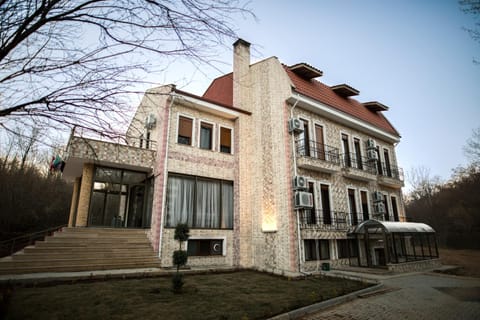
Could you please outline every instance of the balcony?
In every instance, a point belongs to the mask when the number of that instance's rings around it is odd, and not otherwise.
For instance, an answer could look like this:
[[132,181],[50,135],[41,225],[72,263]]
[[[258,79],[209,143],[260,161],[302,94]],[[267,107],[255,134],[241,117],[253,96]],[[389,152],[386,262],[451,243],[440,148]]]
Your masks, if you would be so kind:
[[398,189],[404,186],[404,175],[402,169],[383,162],[379,162],[377,167],[378,171],[378,183],[385,186]]
[[328,211],[317,209],[307,209],[299,212],[300,216],[300,228],[306,230],[331,231],[348,231],[366,219],[366,217],[364,218],[362,213],[352,213],[332,211]]
[[316,171],[327,173],[331,173],[339,171],[341,167],[339,153],[337,148],[320,143],[312,140],[306,141],[303,139],[297,139],[296,144],[297,166],[300,168]]
[[343,175],[349,178],[364,181],[375,181],[377,178],[377,174],[376,161],[369,159],[365,157],[358,156],[354,153],[346,153],[341,155],[341,159],[343,170]]
[[[63,174],[65,178],[73,178],[81,176],[84,163],[93,163],[104,166],[122,168],[138,171],[148,172],[152,170],[155,161],[156,151],[152,149],[140,148],[127,145],[122,141],[114,142],[103,141],[72,135],[69,141],[67,148],[66,166]],[[144,144],[144,146],[154,146],[154,142],[150,141],[148,144]]]

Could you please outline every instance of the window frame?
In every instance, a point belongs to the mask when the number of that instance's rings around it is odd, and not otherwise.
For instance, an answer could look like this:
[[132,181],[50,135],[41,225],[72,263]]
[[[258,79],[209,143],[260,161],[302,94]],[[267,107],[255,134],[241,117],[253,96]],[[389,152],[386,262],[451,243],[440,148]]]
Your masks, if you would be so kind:
[[[198,144],[197,145],[199,149],[206,150],[215,151],[215,143],[216,145],[215,136],[215,127],[216,127],[215,123],[201,119],[199,119],[198,122],[198,138],[197,140]],[[204,148],[201,146],[202,134],[202,125],[207,125],[205,126],[210,127],[211,132],[210,137],[210,148]]]
[[[176,173],[169,173],[167,179],[166,196],[167,198],[165,202],[165,215],[169,214],[168,209],[168,178],[173,177],[178,177],[186,179],[190,179],[194,181],[193,208],[191,219],[192,225],[188,227],[191,229],[216,230],[234,230],[235,200],[235,185],[234,181],[191,175]],[[219,200],[219,207],[221,211],[219,218],[219,228],[207,227],[195,226],[194,223],[196,219],[197,209],[197,181],[199,180],[217,182],[220,184],[220,193],[218,196]],[[222,188],[223,184],[231,184],[232,188],[232,208],[231,227],[222,227],[222,224],[225,220],[225,214],[222,209],[223,208],[222,197]],[[170,225],[168,219],[165,219],[164,228],[175,228],[175,225]],[[184,223],[188,223],[188,220]]]
[[198,241],[222,241],[222,253],[220,254],[207,254],[187,255],[190,257],[225,257],[226,255],[227,239],[226,237],[213,237],[203,236],[205,237],[199,236],[192,236],[187,240],[186,245],[186,250],[188,254],[188,252],[189,242]]
[[[330,260],[331,258],[331,252],[330,243],[329,239],[305,239],[303,240],[304,252],[304,261],[323,261]],[[326,253],[322,252],[322,247],[321,242],[326,243],[325,249],[326,247],[327,249],[327,253],[326,255],[324,254]],[[311,253],[311,257],[307,258],[307,245],[309,248],[309,253]],[[317,248],[316,242],[318,242],[318,251],[316,250]],[[313,251],[312,248],[316,248]]]
[[[186,146],[193,146],[194,144],[195,135],[194,137],[195,130],[195,118],[191,116],[179,113],[177,115],[177,122],[176,143],[178,144]],[[183,118],[191,120],[191,131],[190,144],[182,143],[179,141],[180,135],[180,119]]]
[[[220,153],[229,154],[234,154],[234,129],[230,127],[222,125],[219,125],[218,134],[218,150]],[[221,137],[222,129],[226,129],[230,130],[230,152],[226,152],[222,151],[222,143],[221,145],[222,140]]]

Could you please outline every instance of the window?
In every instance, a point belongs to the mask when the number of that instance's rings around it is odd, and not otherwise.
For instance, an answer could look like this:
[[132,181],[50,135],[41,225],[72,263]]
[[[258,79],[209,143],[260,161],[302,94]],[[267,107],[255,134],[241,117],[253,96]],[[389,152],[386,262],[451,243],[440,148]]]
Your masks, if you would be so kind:
[[378,174],[382,175],[383,173],[382,164],[381,160],[379,147],[377,146],[375,150],[376,150],[377,156],[377,170]]
[[230,229],[233,228],[233,182],[191,176],[171,175],[168,177],[167,190],[166,227],[174,227],[179,223],[186,223],[190,228]]
[[362,156],[361,153],[360,141],[358,138],[354,138],[354,146],[356,162],[355,164],[357,169],[363,170]]
[[355,194],[355,190],[353,189],[348,189],[348,198],[350,211],[351,223],[354,226],[358,224],[358,218],[356,204]]
[[392,173],[390,164],[389,153],[388,149],[384,149],[384,153],[385,169],[385,173],[388,177],[392,177]]
[[180,144],[191,145],[192,143],[192,137],[193,119],[181,116],[179,117],[178,130],[178,138],[177,142]]
[[222,127],[220,129],[220,152],[227,153],[231,153],[232,151],[232,130],[228,128]]
[[369,219],[369,212],[368,199],[367,192],[365,191],[360,191],[361,202],[363,217],[363,221],[365,221]]
[[320,184],[321,197],[322,207],[323,219],[323,223],[327,225],[328,225],[332,224],[332,220],[330,202],[329,190],[329,186],[324,184]]
[[223,255],[223,239],[189,239],[187,243],[187,252],[188,256],[208,256]]
[[213,136],[213,125],[208,123],[201,122],[200,129],[200,141],[199,146],[201,149],[212,150],[213,142],[212,140]]
[[394,221],[399,221],[398,209],[397,204],[396,197],[392,196],[391,195],[392,209],[393,213],[393,217]]
[[349,148],[348,135],[344,134],[341,134],[342,144],[343,151],[344,155],[344,165],[347,167],[351,167],[351,159],[350,152]]
[[338,258],[340,259],[358,257],[358,248],[355,239],[338,239],[337,242],[337,248]]
[[[314,201],[314,204],[313,208],[309,209],[305,209],[304,212],[306,219],[306,223],[309,224],[317,224],[316,213],[315,202],[317,201]],[[308,188],[307,192],[311,193],[313,195],[315,194],[314,189],[314,183],[312,182],[308,182]]]
[[301,119],[301,122],[302,120],[304,126],[304,130],[300,133],[298,137],[299,149],[300,154],[306,156],[310,156],[310,149],[309,136],[309,132],[308,121],[306,120]]
[[390,215],[388,203],[388,197],[385,193],[384,197],[385,211],[386,211],[385,215],[385,219],[386,221],[390,221],[391,220]]
[[323,128],[321,125],[315,124],[316,145],[316,149],[317,157],[318,158],[322,160],[325,160],[325,148],[324,143]]
[[309,239],[308,240],[304,240],[305,261],[322,260],[326,260],[330,259],[329,245],[329,241],[327,240]]
[[348,240],[346,239],[338,239],[337,242],[338,258],[341,259],[345,258],[349,258],[348,249]]

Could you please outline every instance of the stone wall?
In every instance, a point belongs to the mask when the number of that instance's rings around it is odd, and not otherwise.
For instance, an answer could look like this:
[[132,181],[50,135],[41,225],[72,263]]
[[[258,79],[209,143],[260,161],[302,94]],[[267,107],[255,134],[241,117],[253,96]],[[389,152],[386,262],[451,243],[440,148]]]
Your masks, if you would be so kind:
[[442,265],[440,259],[433,259],[429,260],[423,260],[403,263],[395,264],[388,264],[387,266],[389,271],[398,272],[400,273],[405,272],[409,272],[424,271],[433,269],[441,266]]

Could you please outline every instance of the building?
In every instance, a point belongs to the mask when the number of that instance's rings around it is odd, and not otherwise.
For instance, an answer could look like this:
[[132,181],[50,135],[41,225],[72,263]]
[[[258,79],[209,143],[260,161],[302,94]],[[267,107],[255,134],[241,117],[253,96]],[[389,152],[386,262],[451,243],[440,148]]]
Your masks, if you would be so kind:
[[250,43],[240,39],[234,43],[233,72],[215,79],[203,95],[198,96],[179,90],[172,84],[147,91],[127,132],[125,143],[112,143],[90,139],[73,134],[68,145],[68,155],[64,175],[75,180],[69,227],[86,227],[144,228],[154,250],[165,267],[171,266],[171,255],[178,245],[173,238],[174,227],[179,222],[187,222],[192,230],[188,244],[189,266],[210,268],[221,267],[252,268],[282,274],[316,271],[327,265],[391,266],[411,261],[432,259],[438,257],[433,229],[425,225],[406,222],[402,198],[403,174],[397,163],[395,148],[401,136],[384,115],[389,108],[377,101],[361,103],[351,97],[360,92],[346,84],[328,86],[316,80],[323,72],[305,63],[287,66],[274,57],[250,64]]

